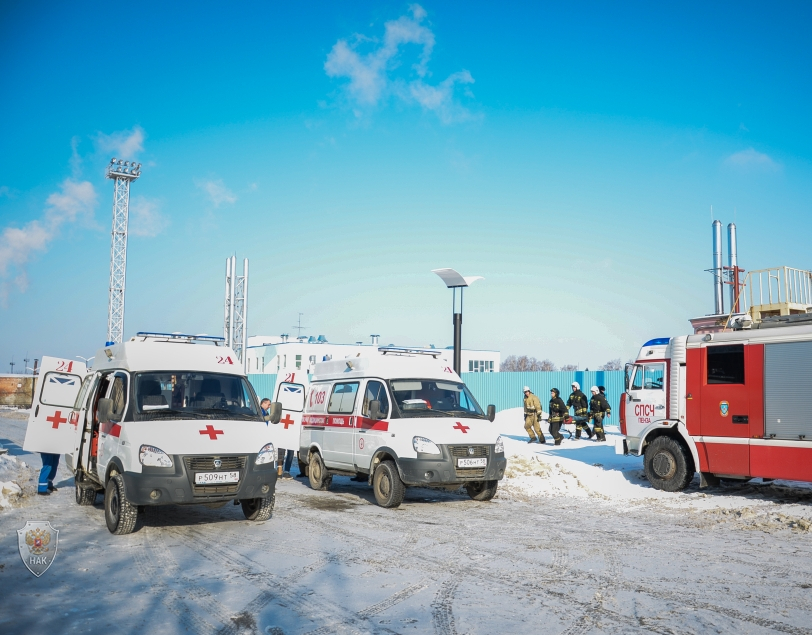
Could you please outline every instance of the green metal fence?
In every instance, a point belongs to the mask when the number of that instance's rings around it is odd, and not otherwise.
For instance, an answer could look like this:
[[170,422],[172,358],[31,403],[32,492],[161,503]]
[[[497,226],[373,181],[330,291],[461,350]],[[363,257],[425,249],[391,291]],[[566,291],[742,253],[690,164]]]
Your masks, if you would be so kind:
[[[526,385],[538,396],[545,411],[549,400],[549,392],[551,388],[558,388],[565,402],[570,393],[573,380],[579,382],[583,391],[589,396],[589,390],[592,385],[602,385],[606,387],[607,398],[615,413],[608,423],[617,423],[617,407],[624,390],[624,371],[558,371],[556,372],[509,372],[487,373],[463,373],[462,378],[483,408],[490,404],[495,405],[497,411],[523,406],[522,388]],[[273,389],[277,378],[277,374],[249,374],[248,378],[260,398],[267,397],[273,399]]]

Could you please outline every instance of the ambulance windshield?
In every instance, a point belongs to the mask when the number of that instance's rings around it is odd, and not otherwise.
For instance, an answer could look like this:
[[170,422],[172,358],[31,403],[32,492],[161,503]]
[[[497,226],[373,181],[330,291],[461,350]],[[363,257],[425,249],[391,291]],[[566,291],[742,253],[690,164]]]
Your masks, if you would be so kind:
[[260,412],[253,392],[245,379],[235,375],[178,371],[139,373],[135,375],[135,420],[206,419],[261,420]]
[[389,381],[393,397],[400,411],[402,417],[456,417],[463,416],[487,418],[465,385],[461,383],[446,381],[426,379],[398,379]]

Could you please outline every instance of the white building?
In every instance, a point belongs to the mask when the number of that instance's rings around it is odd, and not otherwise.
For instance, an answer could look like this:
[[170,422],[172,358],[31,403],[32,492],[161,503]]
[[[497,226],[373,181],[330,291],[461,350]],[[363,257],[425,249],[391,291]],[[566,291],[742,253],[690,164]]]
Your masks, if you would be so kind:
[[[339,359],[369,354],[371,349],[380,347],[377,335],[373,335],[368,343],[343,344],[329,343],[323,335],[293,337],[283,334],[279,336],[249,336],[246,353],[248,373],[273,373],[301,370],[311,373],[315,363],[332,359]],[[500,363],[500,351],[495,351],[463,349],[461,353],[462,372],[498,372]],[[439,359],[446,361],[449,365],[453,364],[453,347],[440,349],[431,347],[407,347],[413,350],[425,350],[439,353]]]

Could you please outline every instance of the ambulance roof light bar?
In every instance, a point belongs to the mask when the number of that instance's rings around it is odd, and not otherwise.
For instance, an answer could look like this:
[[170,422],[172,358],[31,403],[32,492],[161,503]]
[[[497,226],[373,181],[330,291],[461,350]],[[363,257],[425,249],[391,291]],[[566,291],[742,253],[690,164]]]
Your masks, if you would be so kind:
[[403,347],[385,346],[383,347],[379,347],[378,350],[382,355],[389,353],[404,355],[405,354],[415,354],[428,355],[436,359],[439,355],[441,351],[438,349],[435,351]]
[[152,339],[183,341],[190,343],[197,342],[212,342],[217,346],[225,344],[225,338],[217,336],[212,336],[205,334],[201,334],[195,335],[178,333],[138,332],[135,338]]

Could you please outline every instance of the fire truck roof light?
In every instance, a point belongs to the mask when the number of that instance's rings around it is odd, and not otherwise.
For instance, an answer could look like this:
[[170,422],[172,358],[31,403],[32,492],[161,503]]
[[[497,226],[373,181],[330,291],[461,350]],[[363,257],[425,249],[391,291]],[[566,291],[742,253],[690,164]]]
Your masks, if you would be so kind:
[[668,345],[670,341],[670,338],[656,338],[650,340],[646,342],[643,346],[651,346]]

